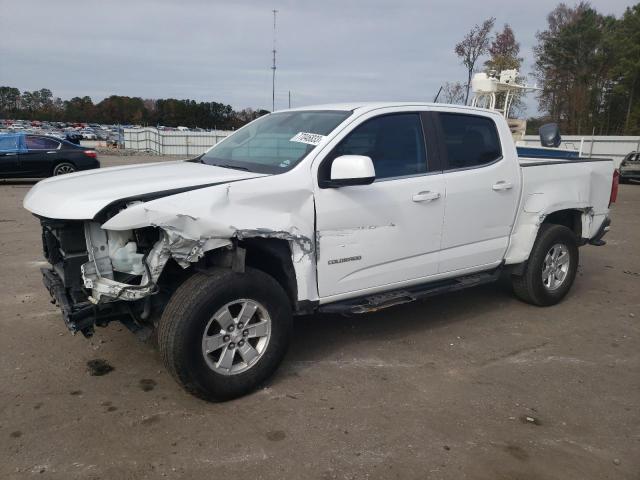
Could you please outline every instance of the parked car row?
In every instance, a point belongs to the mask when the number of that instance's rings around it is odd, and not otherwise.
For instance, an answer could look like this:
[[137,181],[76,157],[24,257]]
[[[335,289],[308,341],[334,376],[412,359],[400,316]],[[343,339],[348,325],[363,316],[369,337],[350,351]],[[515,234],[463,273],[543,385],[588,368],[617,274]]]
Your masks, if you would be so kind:
[[[53,136],[59,138],[68,139],[70,135],[79,136],[81,140],[98,140],[112,142],[120,141],[120,129],[125,128],[142,128],[142,125],[111,125],[92,123],[52,122],[33,120],[22,120],[0,119],[0,133],[5,132],[22,132],[30,134],[39,134]],[[190,128],[183,126],[171,127],[169,126],[159,125],[155,127],[161,131],[202,132],[212,131],[206,129],[195,127]]]
[[22,132],[28,134],[34,134],[45,135],[68,140],[74,138],[81,140],[87,140],[118,141],[119,137],[119,130],[120,126],[114,125],[108,125],[77,123],[54,122],[18,120],[6,120],[0,120],[0,133],[5,132]]

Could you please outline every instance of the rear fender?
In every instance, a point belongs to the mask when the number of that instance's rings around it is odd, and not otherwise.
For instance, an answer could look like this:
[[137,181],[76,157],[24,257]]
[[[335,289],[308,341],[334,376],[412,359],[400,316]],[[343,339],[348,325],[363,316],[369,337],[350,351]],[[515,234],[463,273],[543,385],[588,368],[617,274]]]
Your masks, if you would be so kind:
[[573,225],[566,225],[579,235],[579,243],[586,243],[604,220],[604,216],[600,217],[595,215],[592,207],[573,203],[560,203],[536,212],[532,205],[526,202],[524,210],[520,215],[511,237],[509,246],[505,255],[505,265],[516,264],[524,262],[528,259],[538,234],[540,227],[543,223],[564,223],[553,221],[552,215],[562,212],[569,212],[573,215],[579,212],[580,218],[579,225],[580,233],[576,232],[577,228]]

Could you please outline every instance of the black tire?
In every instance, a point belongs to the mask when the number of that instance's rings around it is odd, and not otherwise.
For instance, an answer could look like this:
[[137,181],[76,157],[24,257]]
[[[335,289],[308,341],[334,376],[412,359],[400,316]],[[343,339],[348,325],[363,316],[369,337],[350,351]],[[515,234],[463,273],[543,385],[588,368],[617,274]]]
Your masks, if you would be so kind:
[[[168,370],[180,385],[191,394],[208,401],[222,401],[242,396],[254,390],[272,375],[282,361],[288,346],[292,329],[292,313],[289,298],[281,286],[270,276],[258,270],[247,268],[245,273],[235,273],[227,269],[214,270],[208,273],[196,273],[187,280],[174,292],[161,317],[158,329],[158,342],[161,355]],[[261,357],[245,371],[231,375],[223,375],[210,368],[202,350],[202,337],[212,316],[228,303],[240,299],[248,299],[259,302],[267,311],[271,322],[270,337]]]
[[[514,293],[520,299],[531,304],[541,306],[549,306],[559,303],[569,291],[574,281],[579,261],[579,252],[575,233],[565,226],[552,224],[543,224],[540,228],[530,256],[522,275],[512,275],[511,280]],[[569,255],[569,266],[565,278],[557,289],[551,290],[545,286],[542,276],[546,254],[557,244],[563,245],[567,248]]]
[[52,171],[52,176],[58,176],[64,174],[72,173],[76,171],[76,169],[75,165],[70,162],[65,161],[59,163],[55,165]]

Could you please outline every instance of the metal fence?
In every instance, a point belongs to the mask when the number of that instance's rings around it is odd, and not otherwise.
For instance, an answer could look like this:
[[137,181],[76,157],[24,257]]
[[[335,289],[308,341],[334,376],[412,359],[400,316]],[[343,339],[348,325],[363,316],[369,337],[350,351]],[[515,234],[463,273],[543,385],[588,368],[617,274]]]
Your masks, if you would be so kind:
[[[596,157],[613,158],[617,168],[624,157],[630,152],[640,150],[640,136],[562,136],[562,145],[567,148],[581,151],[582,157]],[[540,146],[540,140],[539,136],[533,135],[527,135],[523,137],[522,142],[525,146]]]
[[179,131],[161,131],[155,128],[149,127],[138,129],[123,129],[121,145],[126,149],[149,152],[165,155],[197,155],[203,153],[211,147],[232,133],[232,131],[187,132]]

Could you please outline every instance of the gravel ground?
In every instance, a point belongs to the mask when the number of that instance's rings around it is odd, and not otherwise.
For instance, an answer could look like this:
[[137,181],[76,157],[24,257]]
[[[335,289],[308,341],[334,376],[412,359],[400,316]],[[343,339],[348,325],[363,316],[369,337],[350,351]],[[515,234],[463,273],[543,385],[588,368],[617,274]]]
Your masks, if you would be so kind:
[[[0,182],[0,259],[2,263],[0,305],[0,478],[111,479],[179,478],[324,479],[640,479],[640,208],[640,185],[622,185],[607,246],[581,248],[581,266],[573,290],[561,305],[541,309],[518,302],[500,285],[485,286],[351,319],[324,315],[297,319],[292,349],[268,387],[237,401],[208,405],[184,393],[166,373],[153,344],[143,343],[117,324],[98,330],[91,340],[69,334],[42,285],[38,268],[43,266],[38,221],[20,207],[32,181]],[[103,165],[161,160],[157,157],[102,157]],[[101,376],[91,376],[89,362],[103,360],[114,369]]]

